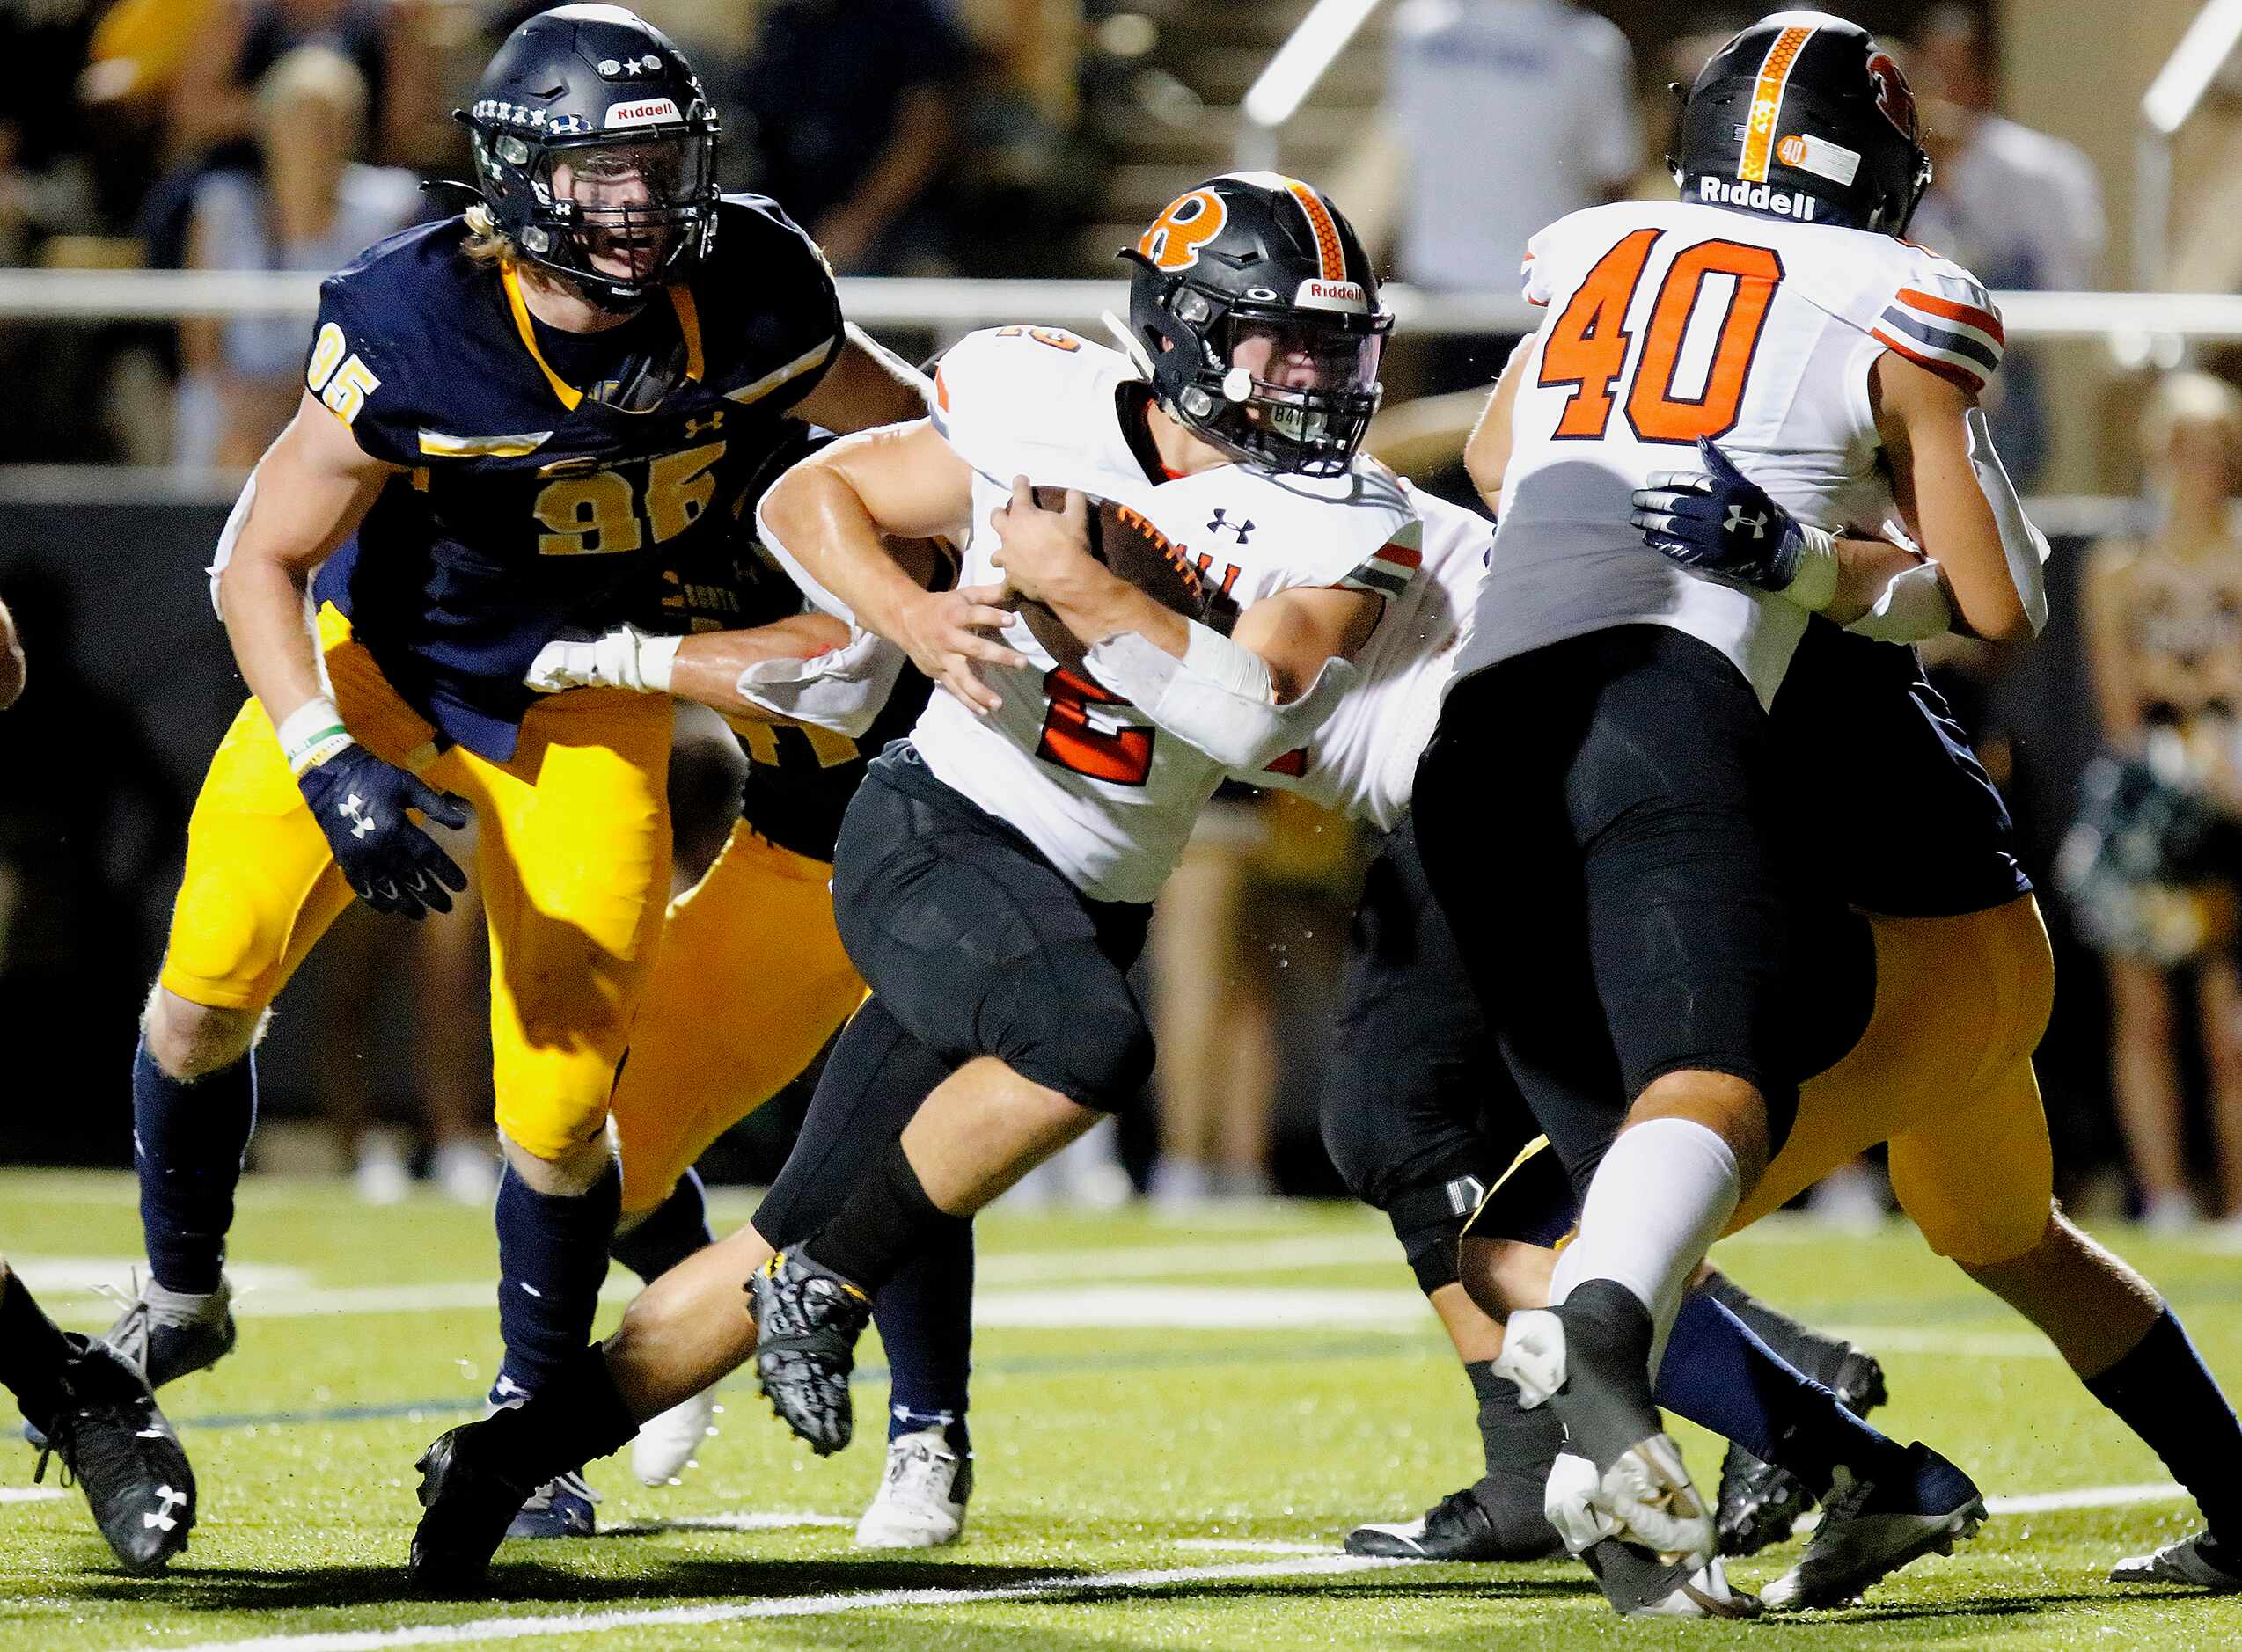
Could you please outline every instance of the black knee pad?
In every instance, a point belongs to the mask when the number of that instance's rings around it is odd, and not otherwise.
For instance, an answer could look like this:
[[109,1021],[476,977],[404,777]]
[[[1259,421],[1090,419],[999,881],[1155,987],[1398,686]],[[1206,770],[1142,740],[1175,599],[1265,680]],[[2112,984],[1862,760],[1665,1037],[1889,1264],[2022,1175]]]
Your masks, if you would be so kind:
[[1419,1287],[1426,1295],[1458,1282],[1457,1247],[1464,1226],[1484,1196],[1493,1178],[1476,1170],[1468,1170],[1414,1187],[1386,1202],[1384,1208]]
[[1117,972],[1110,974],[1110,990],[1070,992],[1063,980],[1028,980],[1013,1004],[1007,1026],[992,1042],[991,1052],[1025,1078],[1059,1093],[1083,1107],[1116,1113],[1130,1105],[1150,1081],[1154,1065],[1154,1040],[1143,1008]]

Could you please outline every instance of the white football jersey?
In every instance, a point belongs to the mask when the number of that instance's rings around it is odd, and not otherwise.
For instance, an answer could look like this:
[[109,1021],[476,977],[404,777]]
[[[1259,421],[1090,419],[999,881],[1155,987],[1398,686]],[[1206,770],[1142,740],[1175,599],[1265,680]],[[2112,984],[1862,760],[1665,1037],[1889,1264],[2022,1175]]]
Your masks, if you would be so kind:
[[1692,202],[1621,202],[1569,215],[1532,238],[1524,268],[1525,296],[1550,313],[1524,351],[1495,548],[1461,673],[1594,630],[1645,622],[1672,625],[1720,648],[1769,705],[1806,619],[1795,603],[1680,567],[1647,545],[1630,522],[1630,495],[1655,471],[1701,470],[1695,439],[1710,435],[1743,471],[1805,523],[1834,530],[1851,527],[1872,534],[1892,513],[1869,397],[1869,369],[1887,349],[1975,390],[1995,372],[2004,340],[1989,294],[1959,265],[1894,238],[1813,222],[1819,202],[1777,190],[1762,203],[1782,218]]
[[[962,549],[961,586],[1001,583],[991,515],[1008,501],[1015,476],[1042,486],[1073,488],[1135,508],[1242,608],[1287,588],[1347,587],[1402,599],[1415,582],[1419,535],[1412,501],[1391,473],[1365,459],[1331,479],[1282,475],[1236,464],[1155,483],[1128,440],[1121,392],[1140,377],[1127,356],[1059,330],[1012,326],[971,333],[944,355],[936,377],[935,426],[975,472],[970,537]],[[1022,832],[1089,898],[1147,903],[1174,867],[1202,805],[1224,776],[1220,765],[1088,677],[1063,671],[1016,618],[1002,640],[1034,662],[1030,669],[976,666],[1004,705],[984,720],[948,693],[935,693],[911,736],[931,771],[957,792]]]
[[1438,724],[1441,698],[1456,663],[1488,563],[1495,524],[1476,512],[1418,490],[1410,497],[1420,515],[1423,537],[1421,574],[1406,596],[1391,602],[1354,662],[1363,675],[1308,744],[1261,771],[1240,778],[1300,793],[1322,806],[1391,830],[1409,808],[1418,762]]

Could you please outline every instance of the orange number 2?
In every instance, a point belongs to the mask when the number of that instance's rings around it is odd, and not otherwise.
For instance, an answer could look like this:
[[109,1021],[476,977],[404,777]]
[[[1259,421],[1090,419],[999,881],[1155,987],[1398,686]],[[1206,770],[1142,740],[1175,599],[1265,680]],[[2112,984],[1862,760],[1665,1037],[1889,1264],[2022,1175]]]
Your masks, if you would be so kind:
[[[1725,434],[1737,420],[1747,379],[1783,269],[1778,254],[1765,246],[1713,239],[1692,245],[1673,259],[1651,309],[1625,408],[1635,435],[1645,442],[1684,443]],[[1540,385],[1577,385],[1553,434],[1557,439],[1597,439],[1604,434],[1631,338],[1623,325],[1658,230],[1634,230],[1597,262],[1556,322],[1545,343]],[[1719,322],[1700,396],[1675,395],[1674,382],[1683,343],[1709,276],[1728,276],[1733,283]]]
[[1043,688],[1050,704],[1036,755],[1070,771],[1119,786],[1145,786],[1151,771],[1154,731],[1150,727],[1124,726],[1109,730],[1095,726],[1089,707],[1127,705],[1126,702],[1095,683],[1059,667],[1047,674]]

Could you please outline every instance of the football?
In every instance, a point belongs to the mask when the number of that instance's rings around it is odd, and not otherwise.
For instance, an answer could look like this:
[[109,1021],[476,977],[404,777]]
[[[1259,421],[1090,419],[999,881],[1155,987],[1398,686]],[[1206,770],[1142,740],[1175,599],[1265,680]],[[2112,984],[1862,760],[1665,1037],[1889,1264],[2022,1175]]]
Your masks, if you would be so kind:
[[[1220,592],[1211,586],[1184,546],[1176,544],[1134,508],[1090,494],[1086,501],[1089,553],[1125,581],[1171,610],[1227,632],[1235,611]],[[1022,596],[1011,600],[1041,645],[1064,669],[1080,674],[1087,649],[1048,605]],[[1066,489],[1037,486],[1032,492],[1038,507],[1054,511],[1063,508]]]

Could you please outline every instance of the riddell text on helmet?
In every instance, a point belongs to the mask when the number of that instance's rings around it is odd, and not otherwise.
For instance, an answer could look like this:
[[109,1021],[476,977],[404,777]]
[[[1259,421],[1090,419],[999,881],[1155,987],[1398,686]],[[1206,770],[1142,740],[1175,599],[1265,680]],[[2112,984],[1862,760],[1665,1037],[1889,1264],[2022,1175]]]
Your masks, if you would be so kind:
[[1777,189],[1769,185],[1733,182],[1710,173],[1700,176],[1698,200],[1705,203],[1727,205],[1769,212],[1803,222],[1815,222],[1818,201],[1806,193]]

